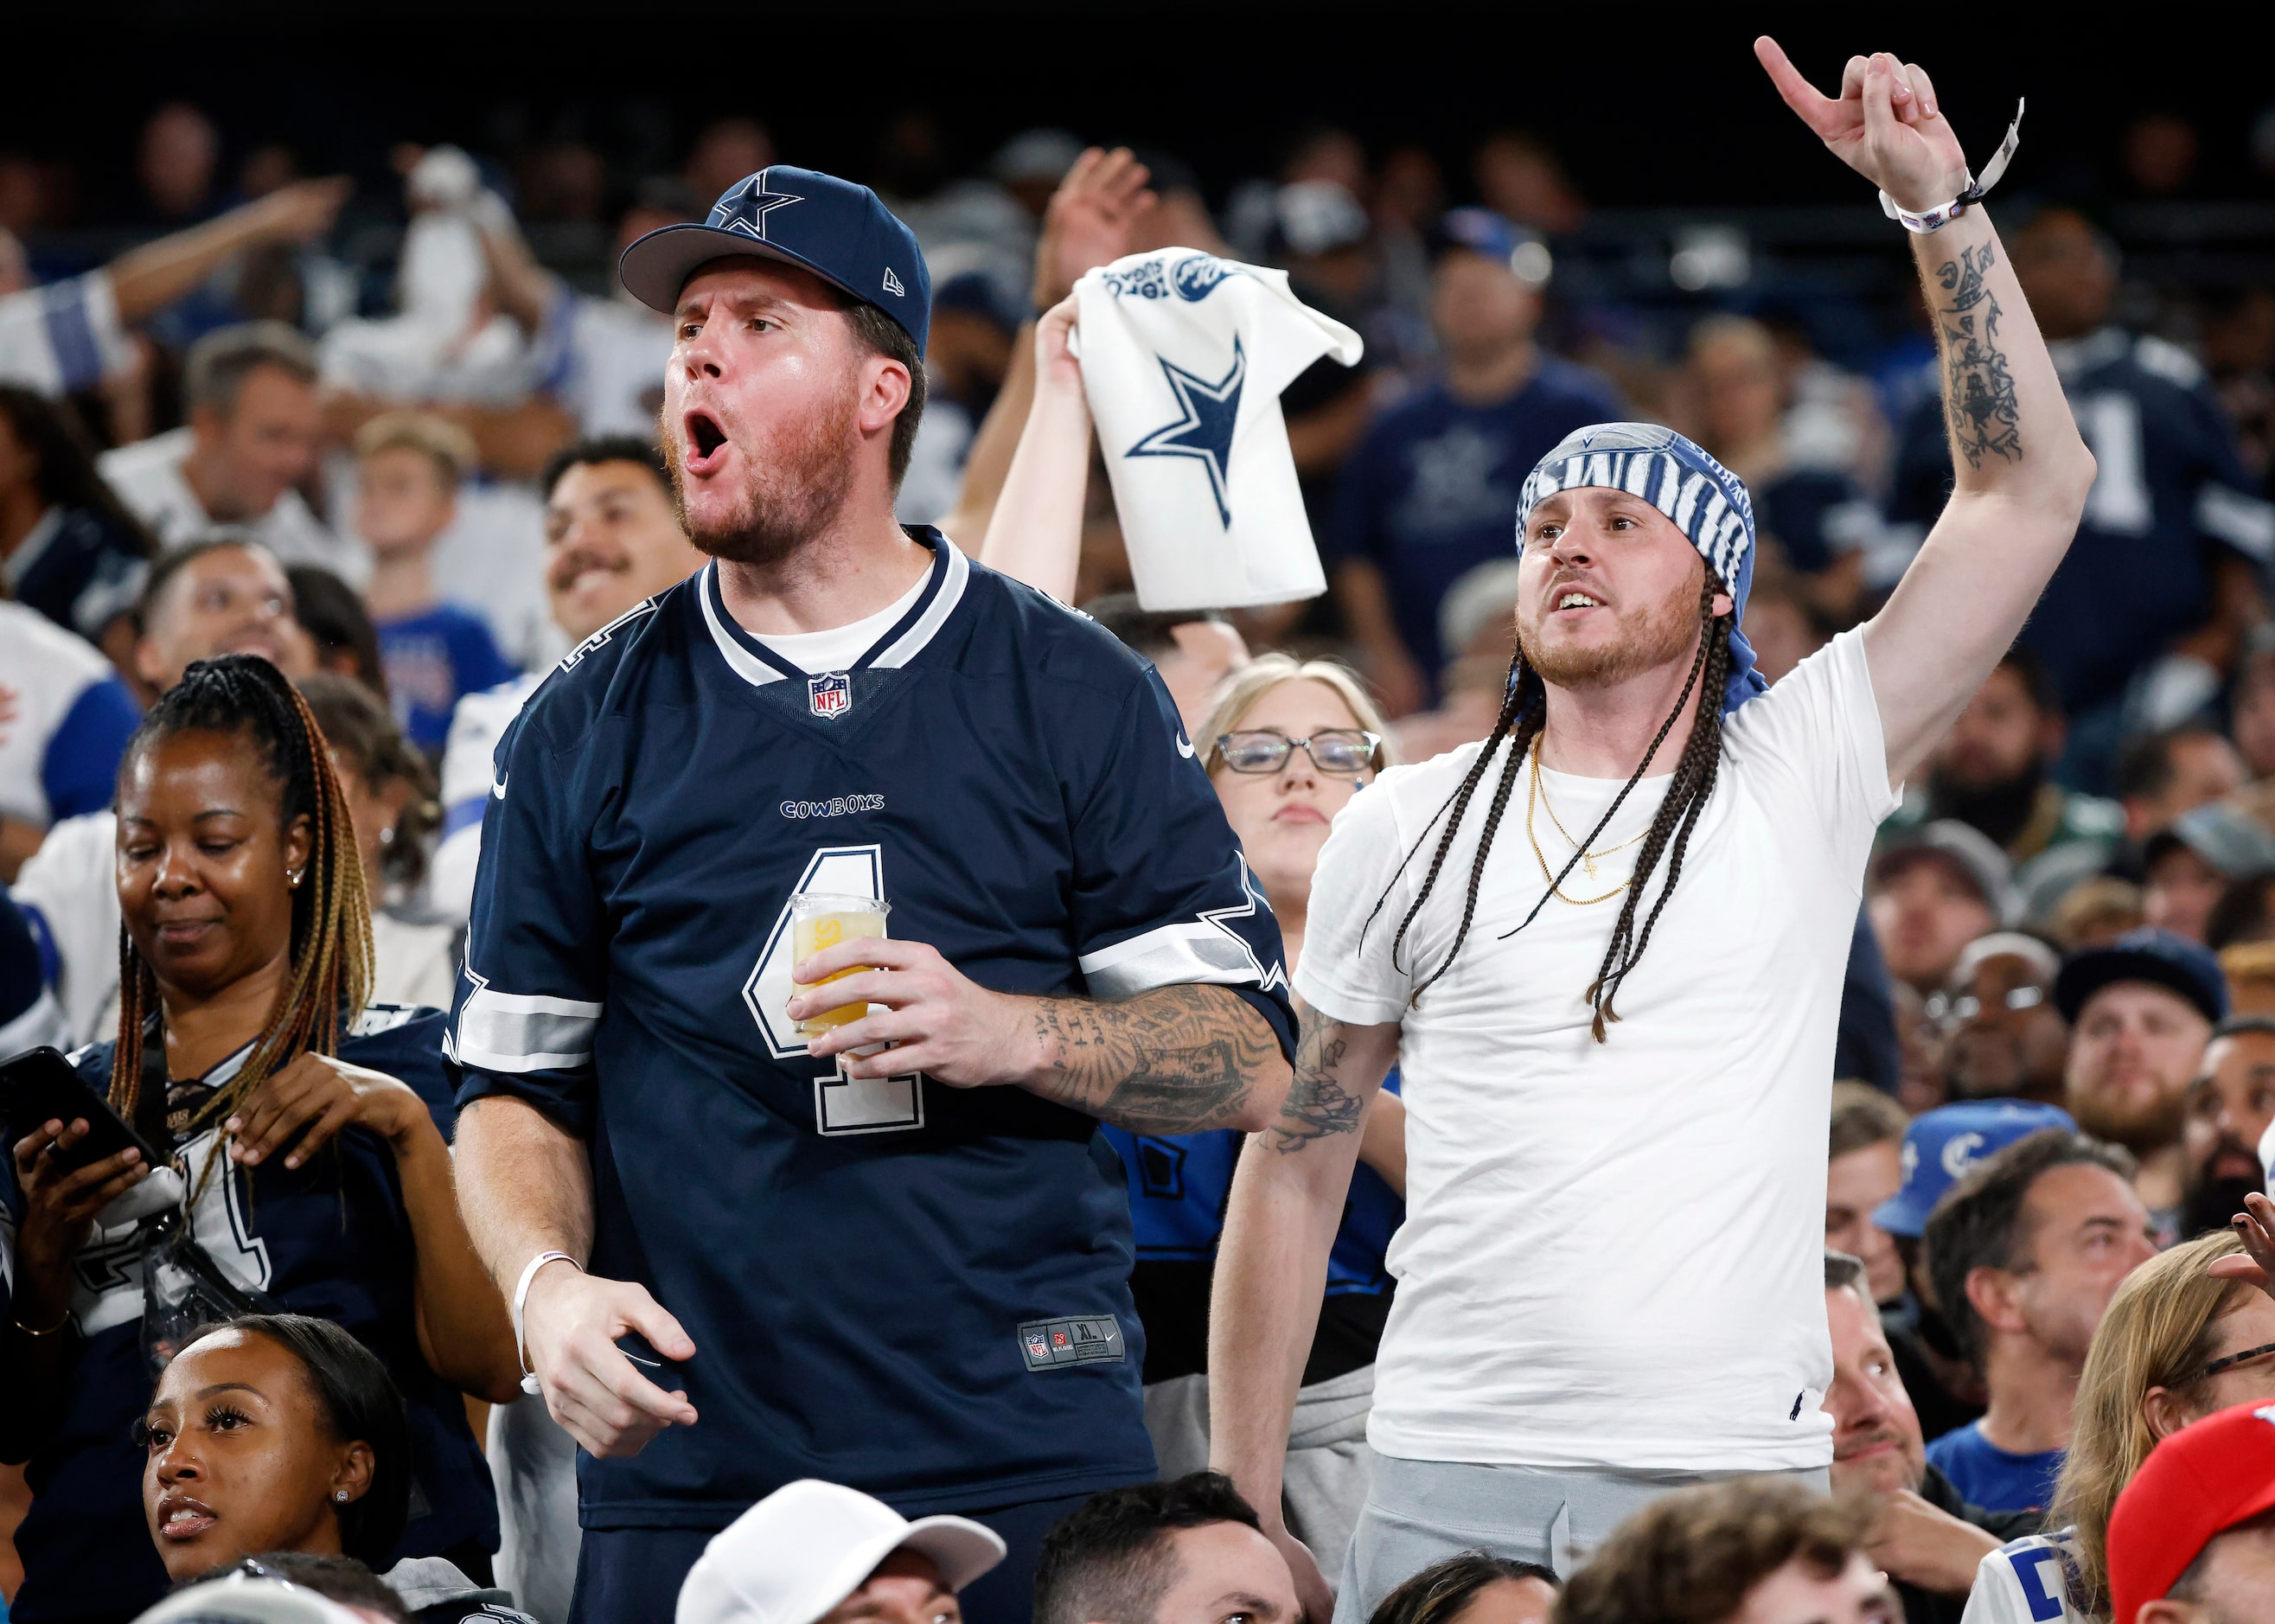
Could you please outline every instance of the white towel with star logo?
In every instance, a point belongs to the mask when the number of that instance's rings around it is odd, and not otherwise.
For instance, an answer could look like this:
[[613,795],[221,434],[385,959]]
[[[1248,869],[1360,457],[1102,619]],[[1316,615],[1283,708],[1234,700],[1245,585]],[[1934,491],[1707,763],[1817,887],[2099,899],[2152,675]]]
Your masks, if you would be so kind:
[[1323,355],[1349,366],[1363,351],[1358,334],[1304,305],[1289,290],[1286,272],[1228,261],[1194,249],[1173,248],[1126,257],[1087,274],[1077,284],[1079,356],[1139,601],[1150,611],[1227,608],[1307,600],[1326,591],[1325,578],[1305,513],[1280,403],[1281,391]]

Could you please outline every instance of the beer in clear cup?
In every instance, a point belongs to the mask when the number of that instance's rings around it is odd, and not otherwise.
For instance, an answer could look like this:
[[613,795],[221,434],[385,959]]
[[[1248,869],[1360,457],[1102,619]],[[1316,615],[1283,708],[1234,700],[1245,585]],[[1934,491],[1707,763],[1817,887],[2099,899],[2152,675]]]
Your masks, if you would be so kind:
[[[850,940],[884,938],[889,903],[881,899],[850,895],[799,892],[792,896],[793,966],[824,949]],[[823,1010],[795,1023],[799,1035],[808,1037],[863,1018],[870,1008],[864,1001]],[[794,984],[794,993],[811,993],[820,986],[868,967],[850,967],[814,984]]]

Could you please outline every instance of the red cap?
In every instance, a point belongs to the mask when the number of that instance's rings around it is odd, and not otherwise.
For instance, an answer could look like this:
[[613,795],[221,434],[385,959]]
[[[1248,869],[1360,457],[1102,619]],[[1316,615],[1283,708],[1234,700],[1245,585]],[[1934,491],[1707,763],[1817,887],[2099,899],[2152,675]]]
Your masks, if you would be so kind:
[[2218,1534],[2275,1507],[2275,1403],[2256,1401],[2226,1409],[2161,1440],[2118,1498],[2105,1537],[2112,1624],[2134,1624],[2140,1606],[2162,1598]]

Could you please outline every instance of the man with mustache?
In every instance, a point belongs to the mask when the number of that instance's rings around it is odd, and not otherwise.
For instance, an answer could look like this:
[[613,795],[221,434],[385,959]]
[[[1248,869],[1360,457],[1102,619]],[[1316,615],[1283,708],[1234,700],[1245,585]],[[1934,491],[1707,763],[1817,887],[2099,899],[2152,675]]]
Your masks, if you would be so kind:
[[2228,992],[2218,961],[2206,948],[2165,931],[2145,927],[2125,933],[2109,946],[2073,954],[2064,963],[2055,986],[2056,1004],[2073,1029],[2065,1076],[2066,1105],[2082,1132],[2127,1148],[2140,1165],[2135,1186],[2149,1210],[2161,1246],[2180,1240],[2188,1168],[2181,1141],[2185,1091],[2198,1072],[2213,1027],[2228,1015]]
[[1214,1284],[1210,1356],[1213,1458],[1264,1515],[1314,1617],[1328,1607],[1328,1581],[1277,1518],[1289,1416],[1366,1107],[1395,1059],[1410,1091],[1409,1205],[1369,1427],[1371,1488],[1334,1606],[1353,1624],[1412,1573],[1478,1543],[1508,1560],[1562,1563],[1669,1489],[1720,1472],[1781,1473],[1821,1487],[1833,1451],[1821,1401],[1833,1372],[1818,1275],[1840,989],[1872,841],[1901,786],[2011,644],[2074,531],[2095,470],[1927,75],[1888,55],[1853,57],[1828,99],[1765,37],[1755,49],[1788,104],[1906,221],[1942,349],[1958,480],[1945,512],[1885,608],[1765,690],[1742,627],[1757,535],[1744,484],[1685,437],[1652,424],[1604,424],[1570,435],[1528,478],[1518,506],[1518,654],[1490,738],[1382,776],[1340,815],[1321,858],[1296,985],[1304,1003],[1296,1080],[1270,1131],[1250,1138],[1236,1178]]
[[2267,1188],[2262,1150],[2271,1126],[2275,1126],[2275,1020],[2264,1016],[2233,1016],[2215,1027],[2198,1074],[2188,1085],[2183,1101],[2182,1144],[2188,1172],[2181,1226],[2182,1239],[2226,1226],[2245,1208],[2244,1196]]
[[[582,1446],[576,1620],[662,1618],[709,1537],[783,1484],[812,1477],[863,1490],[908,1515],[954,1511],[994,1528],[1010,1556],[960,1598],[972,1624],[1024,1624],[1042,1534],[1092,1491],[1148,1479],[1126,1184],[1099,1122],[1153,1135],[1264,1126],[1285,1088],[1293,1029],[1278,933],[1159,676],[1089,619],[971,561],[938,530],[899,526],[892,506],[922,410],[930,283],[914,235],[864,186],[778,164],[730,187],[704,224],[667,227],[633,243],[620,264],[626,289],[675,321],[661,428],[682,531],[710,563],[593,633],[537,691],[495,750],[451,1053],[464,1074],[456,1171],[475,1242],[513,1311],[531,1391]],[[828,918],[888,911],[889,931],[801,950],[793,896]]]
[[[555,453],[540,476],[546,542],[544,584],[550,617],[572,648],[645,601],[695,572],[704,557],[682,534],[674,512],[670,477],[659,448],[646,436],[616,434],[582,440]],[[430,872],[429,901],[440,912],[462,920],[469,911],[480,847],[482,811],[490,795],[492,758],[498,742],[542,678],[540,672],[463,699],[454,710],[442,767],[442,835]]]
[[1835,1374],[1823,1404],[1834,1426],[1832,1485],[1835,1494],[1868,1496],[1877,1507],[1871,1557],[1894,1582],[1908,1624],[1958,1624],[1981,1559],[2005,1540],[2036,1531],[2038,1521],[2031,1513],[1994,1513],[1967,1504],[1942,1473],[1927,1463],[1921,1424],[1894,1361],[1861,1262],[1853,1257],[1829,1250],[1825,1255],[1825,1300]]

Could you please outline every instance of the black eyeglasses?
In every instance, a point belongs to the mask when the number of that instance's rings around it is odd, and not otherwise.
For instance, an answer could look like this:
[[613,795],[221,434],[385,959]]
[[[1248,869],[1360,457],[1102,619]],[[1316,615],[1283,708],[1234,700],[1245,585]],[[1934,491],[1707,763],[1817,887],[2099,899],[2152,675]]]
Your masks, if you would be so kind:
[[1323,729],[1305,738],[1291,738],[1274,729],[1228,732],[1219,736],[1214,744],[1215,753],[1231,771],[1245,774],[1267,774],[1280,771],[1296,748],[1302,748],[1320,773],[1336,776],[1356,776],[1377,766],[1383,736],[1362,729]]
[[2275,1354],[2275,1342],[2234,1353],[2209,1363],[2198,1373],[2197,1380],[2205,1380],[2224,1371],[2271,1354]]

